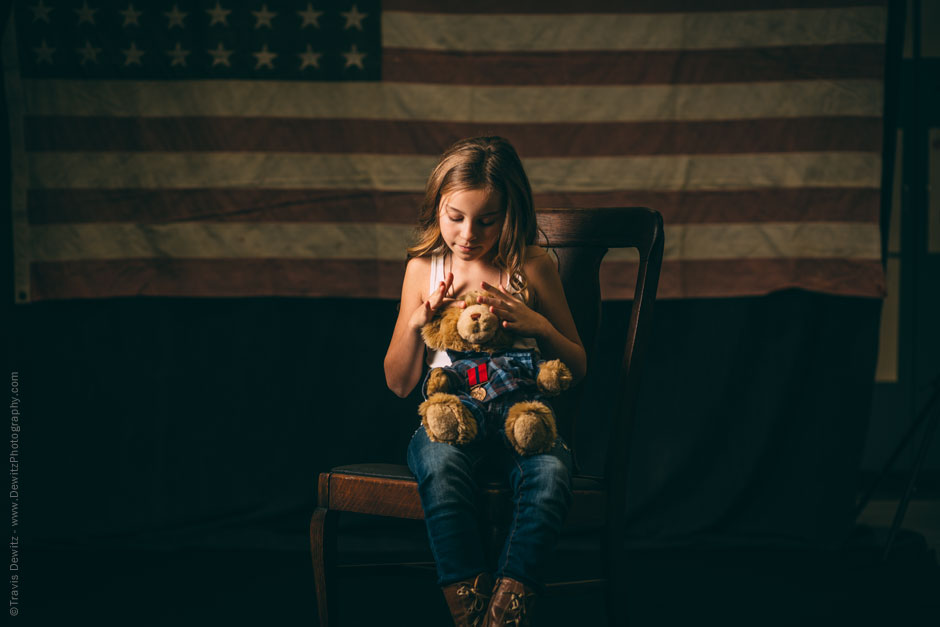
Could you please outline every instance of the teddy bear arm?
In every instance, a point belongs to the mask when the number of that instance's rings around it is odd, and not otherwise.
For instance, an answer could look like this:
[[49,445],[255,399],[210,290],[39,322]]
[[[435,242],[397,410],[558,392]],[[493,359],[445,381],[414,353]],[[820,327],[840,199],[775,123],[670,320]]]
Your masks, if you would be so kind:
[[427,386],[427,394],[446,393],[455,391],[456,387],[453,384],[450,373],[444,368],[434,368],[429,375]]
[[538,363],[537,386],[542,393],[549,395],[556,395],[568,389],[571,385],[573,378],[570,369],[560,360],[556,359]]

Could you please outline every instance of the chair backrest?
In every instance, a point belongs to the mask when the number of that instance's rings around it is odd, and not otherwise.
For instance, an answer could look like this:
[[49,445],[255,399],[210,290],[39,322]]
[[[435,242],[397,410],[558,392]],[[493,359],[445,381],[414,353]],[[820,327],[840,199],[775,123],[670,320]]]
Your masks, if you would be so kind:
[[[619,373],[616,379],[618,387],[610,408],[605,476],[612,491],[623,488],[629,439],[639,385],[639,378],[643,352],[651,332],[652,314],[662,261],[664,241],[662,217],[657,211],[640,207],[622,208],[558,209],[539,210],[537,214],[541,234],[540,244],[554,249],[559,261],[559,271],[571,312],[588,355],[589,369],[596,352],[601,313],[600,264],[608,250],[614,248],[635,248],[639,253],[636,282],[627,335]],[[577,445],[574,424],[585,385],[579,385],[555,402],[560,431],[577,453]],[[611,503],[613,518],[622,517],[622,503]]]

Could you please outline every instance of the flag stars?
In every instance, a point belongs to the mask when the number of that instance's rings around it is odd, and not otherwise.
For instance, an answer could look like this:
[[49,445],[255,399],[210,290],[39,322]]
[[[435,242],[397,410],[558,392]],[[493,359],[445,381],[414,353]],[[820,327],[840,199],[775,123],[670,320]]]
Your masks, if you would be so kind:
[[186,67],[186,58],[190,53],[190,51],[183,49],[180,42],[177,42],[173,50],[166,50],[166,54],[171,58],[171,67],[178,66]]
[[344,30],[347,29],[354,28],[363,31],[362,20],[369,15],[358,11],[357,5],[354,4],[349,12],[340,12],[346,20]]
[[220,41],[215,49],[206,51],[212,56],[212,67],[219,65],[223,65],[227,67],[232,67],[229,58],[235,50],[226,50]]
[[29,7],[33,14],[33,22],[41,20],[49,24],[50,20],[49,15],[54,8],[45,6],[43,0],[39,0],[38,4]]
[[255,29],[259,29],[263,26],[273,29],[271,21],[273,18],[277,16],[277,13],[268,11],[266,3],[265,5],[264,3],[259,11],[250,11],[255,16],[256,20]]
[[56,49],[48,46],[45,39],[42,39],[40,47],[34,47],[33,49],[36,54],[36,64],[38,65],[44,62],[51,64],[53,63],[52,56]]
[[257,70],[266,67],[269,69],[274,69],[273,61],[278,55],[268,50],[268,45],[263,43],[261,50],[252,54],[256,57],[256,64],[254,69]]
[[79,18],[78,23],[79,25],[86,22],[92,25],[95,25],[95,21],[94,14],[100,9],[94,8],[90,8],[88,5],[87,0],[85,0],[81,8],[79,9],[73,9]]
[[363,60],[366,54],[358,51],[357,46],[352,44],[351,51],[342,53],[345,58],[345,64],[344,69],[354,66],[364,70]]
[[141,65],[141,57],[144,55],[145,51],[137,49],[135,42],[132,41],[129,48],[121,51],[125,58],[123,65],[126,67],[132,65]]
[[221,7],[220,2],[217,1],[215,7],[212,9],[207,9],[206,11],[209,15],[211,19],[209,26],[212,26],[216,24],[220,24],[224,26],[228,26],[227,19],[228,15],[233,11],[227,10]]
[[308,3],[305,11],[298,11],[297,13],[302,19],[301,29],[305,28],[308,25],[318,29],[319,27],[318,19],[323,15],[323,11],[315,11],[311,3]]
[[172,29],[174,26],[178,26],[182,29],[185,28],[184,20],[188,16],[188,12],[182,12],[178,9],[178,5],[174,4],[170,12],[164,12],[164,14],[168,20],[168,29]]
[[135,10],[133,4],[129,3],[127,8],[118,12],[125,18],[121,27],[126,27],[131,25],[140,26],[138,18],[142,15],[142,11]]
[[80,64],[83,66],[88,62],[97,63],[97,56],[101,51],[103,49],[94,47],[87,39],[85,46],[81,48],[77,48],[76,50],[82,57]]
[[301,71],[308,67],[319,69],[319,60],[322,55],[321,53],[314,52],[311,45],[307,44],[305,51],[297,55],[301,60],[301,64],[299,68]]

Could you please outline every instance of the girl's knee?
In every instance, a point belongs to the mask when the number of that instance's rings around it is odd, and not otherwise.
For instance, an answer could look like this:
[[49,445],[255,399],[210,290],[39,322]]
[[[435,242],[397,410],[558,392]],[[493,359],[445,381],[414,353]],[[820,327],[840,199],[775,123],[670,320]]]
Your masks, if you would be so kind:
[[523,472],[523,483],[541,499],[558,498],[568,500],[571,490],[571,472],[569,466],[560,458],[550,454],[545,454],[532,459],[530,464]]
[[470,462],[465,454],[456,446],[449,444],[430,441],[423,429],[419,429],[412,439],[407,452],[408,465],[421,483],[433,477],[447,477],[464,475],[471,472]]

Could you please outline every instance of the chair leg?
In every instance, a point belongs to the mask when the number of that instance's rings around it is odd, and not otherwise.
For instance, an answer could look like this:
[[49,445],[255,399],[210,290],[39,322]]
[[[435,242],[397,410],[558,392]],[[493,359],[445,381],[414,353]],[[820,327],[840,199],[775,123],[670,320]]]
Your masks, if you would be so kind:
[[336,522],[337,512],[319,506],[312,515],[310,525],[310,539],[320,627],[329,627],[329,599],[335,586]]

